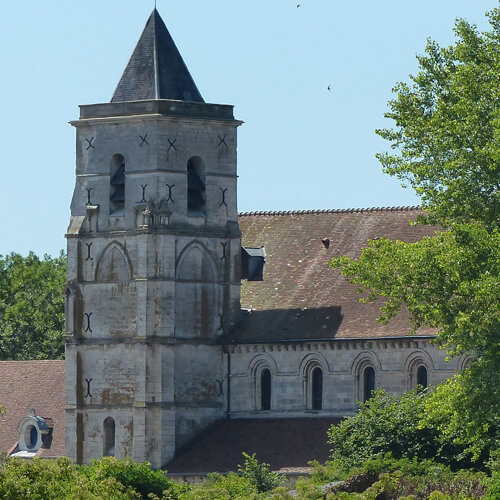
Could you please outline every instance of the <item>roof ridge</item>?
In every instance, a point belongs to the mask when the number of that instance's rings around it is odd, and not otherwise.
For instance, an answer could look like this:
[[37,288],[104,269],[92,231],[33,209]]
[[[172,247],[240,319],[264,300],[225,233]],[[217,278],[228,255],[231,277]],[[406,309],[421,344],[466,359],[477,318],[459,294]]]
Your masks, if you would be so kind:
[[272,215],[270,216],[291,215],[316,214],[327,214],[350,213],[361,213],[384,212],[420,211],[424,209],[419,205],[414,206],[379,207],[361,208],[333,209],[322,209],[300,210],[278,211],[255,211],[239,212],[238,216]]

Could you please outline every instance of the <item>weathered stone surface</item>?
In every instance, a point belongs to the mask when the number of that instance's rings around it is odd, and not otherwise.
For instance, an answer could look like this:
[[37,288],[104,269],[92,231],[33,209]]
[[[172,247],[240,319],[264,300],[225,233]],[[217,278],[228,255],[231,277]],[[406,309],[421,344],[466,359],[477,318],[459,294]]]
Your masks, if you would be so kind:
[[[105,453],[104,419],[111,416],[115,423],[114,454],[118,457],[130,456],[137,460],[148,460],[156,467],[161,467],[174,456],[175,450],[224,415],[226,400],[217,381],[226,378],[222,349],[216,343],[224,328],[232,327],[239,313],[239,267],[240,245],[236,201],[236,127],[241,123],[232,119],[232,108],[200,103],[152,102],[150,112],[139,103],[120,103],[82,107],[82,118],[72,123],[77,131],[76,185],[71,206],[72,221],[68,233],[68,287],[67,328],[67,453],[77,461],[85,463]],[[188,214],[188,160],[197,157],[203,184],[204,214]],[[123,200],[113,198],[116,189],[113,181],[123,186]],[[124,176],[117,182],[115,172],[124,165]]]

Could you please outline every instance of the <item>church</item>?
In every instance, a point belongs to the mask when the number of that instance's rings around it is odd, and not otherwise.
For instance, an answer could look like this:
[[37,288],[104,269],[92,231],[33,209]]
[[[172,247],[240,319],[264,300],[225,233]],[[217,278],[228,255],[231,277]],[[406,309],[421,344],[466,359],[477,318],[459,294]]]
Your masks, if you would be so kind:
[[360,304],[356,288],[328,266],[329,259],[341,255],[357,256],[368,240],[383,237],[411,242],[433,233],[433,228],[409,224],[421,213],[418,207],[372,208],[368,209],[237,213],[237,129],[243,123],[233,116],[233,106],[205,102],[156,8],[152,13],[109,103],[81,105],[79,119],[71,122],[76,131],[76,179],[67,234],[66,359],[62,361],[0,362],[0,399],[6,406],[0,450],[15,456],[69,456],[78,464],[106,455],[151,462],[151,466],[185,474],[235,470],[243,451],[253,453],[279,470],[306,467],[309,460],[328,458],[327,427],[356,412],[358,401],[366,401],[377,387],[398,394],[418,386],[436,385],[465,367],[467,356],[449,361],[434,342],[434,331],[421,329],[411,337],[404,313],[386,325],[376,322],[381,302]]

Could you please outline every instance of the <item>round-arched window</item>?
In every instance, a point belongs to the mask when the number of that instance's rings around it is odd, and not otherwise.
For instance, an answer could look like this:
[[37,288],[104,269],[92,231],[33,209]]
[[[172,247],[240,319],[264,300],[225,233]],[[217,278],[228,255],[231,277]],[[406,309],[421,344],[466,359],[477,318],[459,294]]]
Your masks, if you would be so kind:
[[260,377],[261,401],[261,410],[271,410],[271,373],[269,369],[266,368],[261,371]]
[[112,417],[108,417],[103,421],[104,433],[104,447],[103,456],[115,456],[115,429],[116,431],[115,421]]
[[422,386],[420,387],[427,388],[428,386],[428,378],[427,369],[424,365],[420,365],[417,370],[416,375],[416,380],[417,386]]
[[311,406],[313,410],[322,410],[323,390],[323,375],[322,371],[320,367],[316,367],[312,370],[311,377],[311,385],[312,383],[311,392]]
[[373,367],[369,366],[364,369],[363,375],[363,402],[367,401],[371,398],[372,394],[375,389],[375,371]]

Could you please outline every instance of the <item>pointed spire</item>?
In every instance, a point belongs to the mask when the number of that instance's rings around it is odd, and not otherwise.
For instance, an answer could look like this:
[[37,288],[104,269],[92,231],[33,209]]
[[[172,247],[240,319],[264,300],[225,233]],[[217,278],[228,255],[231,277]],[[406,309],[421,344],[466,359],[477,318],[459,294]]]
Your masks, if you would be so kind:
[[204,101],[161,17],[155,7],[149,18],[112,98],[111,102],[117,102],[158,99],[170,99],[199,102]]

